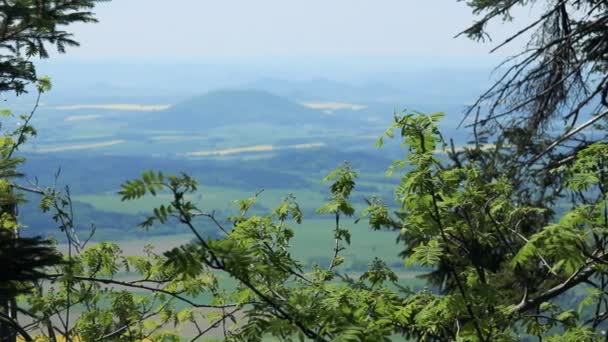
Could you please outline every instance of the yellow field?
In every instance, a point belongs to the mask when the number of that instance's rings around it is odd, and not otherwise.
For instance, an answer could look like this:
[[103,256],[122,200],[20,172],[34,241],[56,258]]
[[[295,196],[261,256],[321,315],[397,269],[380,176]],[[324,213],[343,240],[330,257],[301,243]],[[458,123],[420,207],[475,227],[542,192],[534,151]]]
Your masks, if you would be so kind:
[[57,146],[51,147],[42,147],[35,150],[35,152],[42,153],[48,153],[68,151],[79,150],[93,149],[107,147],[124,143],[126,140],[112,140],[108,141],[95,143],[72,145]]
[[170,105],[152,105],[130,104],[89,104],[85,105],[72,105],[58,106],[54,109],[63,110],[71,110],[94,109],[110,110],[129,111],[161,111],[170,108]]
[[338,102],[305,102],[300,104],[304,106],[312,109],[323,110],[327,110],[331,111],[347,109],[356,111],[361,110],[367,108],[367,106],[348,103]]
[[258,145],[245,147],[231,148],[219,150],[199,151],[194,152],[186,153],[187,156],[212,156],[214,155],[219,156],[235,154],[246,153],[268,152],[273,151],[291,149],[300,149],[317,148],[324,147],[326,144],[318,142],[320,143],[315,143],[301,144],[281,146],[265,145]]
[[[154,252],[161,254],[176,247],[186,244],[193,239],[191,234],[184,234],[182,235],[174,235],[169,238],[163,236],[146,238],[137,240],[131,240],[115,242],[120,248],[124,255],[145,256],[144,249],[145,245],[150,245],[154,246]],[[66,244],[59,244],[57,247],[60,252],[67,253],[68,247]],[[87,247],[91,247],[97,245],[97,243],[93,242],[87,245]]]
[[166,141],[173,142],[178,141],[199,140],[204,138],[200,136],[196,136],[176,135],[160,135],[162,136],[157,136],[149,138],[149,140],[154,141]]
[[[459,146],[455,147],[455,152],[462,152],[466,150],[464,149],[472,149],[476,146],[470,145],[466,145],[462,146]],[[481,150],[485,151],[493,149],[497,146],[493,144],[487,144],[489,145],[485,145],[481,146]],[[441,150],[436,150],[433,152],[438,153],[442,153],[445,151]],[[447,147],[445,152],[451,152],[451,148]]]
[[64,121],[67,122],[84,121],[89,120],[93,120],[101,117],[101,115],[73,115],[75,116],[70,116],[65,118]]

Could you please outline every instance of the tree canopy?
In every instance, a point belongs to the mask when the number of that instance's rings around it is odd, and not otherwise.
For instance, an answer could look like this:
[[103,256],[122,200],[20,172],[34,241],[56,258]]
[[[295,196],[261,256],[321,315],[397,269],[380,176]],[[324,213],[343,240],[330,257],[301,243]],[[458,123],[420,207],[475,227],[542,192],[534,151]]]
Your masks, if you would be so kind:
[[[63,30],[64,26],[80,22],[95,22],[94,16],[90,11],[98,0],[57,0],[53,1],[9,0],[0,2],[0,94],[12,93],[19,95],[28,91],[28,86],[34,85],[34,89],[39,95],[31,112],[19,115],[20,125],[14,130],[4,128],[0,144],[0,264],[4,266],[0,272],[0,336],[3,340],[15,341],[17,330],[21,335],[29,336],[17,323],[18,306],[14,296],[32,289],[33,283],[45,277],[43,267],[59,264],[62,260],[50,242],[39,238],[21,238],[18,233],[19,227],[17,206],[25,199],[14,180],[22,175],[17,170],[24,158],[14,156],[20,146],[26,142],[27,138],[36,135],[36,130],[29,124],[37,108],[42,93],[50,90],[50,80],[46,77],[38,77],[32,58],[49,58],[49,48],[54,46],[60,54],[66,52],[66,47],[79,45],[69,32]],[[10,118],[14,114],[8,110],[2,110],[2,116]]]
[[[380,147],[386,139],[400,139],[404,156],[388,168],[388,173],[400,179],[391,204],[374,197],[367,199],[367,208],[357,213],[351,199],[357,188],[358,173],[346,162],[326,177],[328,202],[319,204],[317,214],[332,217],[334,242],[327,265],[315,264],[310,270],[292,254],[291,245],[299,224],[306,220],[293,194],[265,214],[252,214],[251,209],[263,192],[235,202],[239,214],[219,218],[213,211],[198,207],[191,195],[198,191],[198,182],[188,175],[146,170],[139,179],[125,181],[119,194],[125,202],[162,194],[169,201],[153,209],[140,226],[147,229],[175,221],[191,231],[194,240],[162,254],[149,245],[141,256],[124,255],[117,245],[107,242],[89,246],[75,234],[69,190],[28,189],[41,195],[41,209],[53,212],[59,228],[66,233],[69,249],[62,262],[46,268],[44,273],[27,273],[21,280],[33,285],[23,297],[24,311],[34,322],[17,330],[27,340],[30,327],[51,340],[116,341],[179,340],[180,327],[191,324],[197,332],[193,340],[206,338],[209,332],[218,328],[226,341],[260,341],[271,336],[280,340],[347,341],[385,341],[409,339],[423,341],[605,341],[608,322],[608,144],[606,140],[608,76],[608,1],[555,0],[546,2],[518,0],[468,1],[479,20],[462,33],[474,39],[488,39],[487,24],[494,20],[509,21],[516,7],[542,6],[542,13],[497,48],[521,38],[531,37],[526,49],[497,69],[502,72],[497,81],[472,107],[462,124],[471,130],[471,143],[460,150],[438,129],[443,113],[424,114],[410,111],[395,114],[393,124],[377,142]],[[383,260],[375,259],[362,274],[350,274],[341,270],[352,238],[348,223],[355,221],[366,222],[372,230],[394,232],[405,264],[422,266],[427,287],[419,291],[401,285],[397,274]],[[200,225],[213,225],[219,234],[212,238],[199,234]],[[57,38],[47,40],[60,48],[69,41],[60,31]],[[91,21],[88,12],[78,12],[75,21]],[[29,50],[45,57],[45,50],[33,44]],[[93,4],[86,1],[68,10],[76,11]],[[209,301],[196,301],[203,294],[211,295]],[[235,286],[227,286],[222,277],[230,278]],[[17,92],[25,88],[8,84]],[[56,1],[56,7],[70,1]],[[84,308],[74,313],[74,305]]]

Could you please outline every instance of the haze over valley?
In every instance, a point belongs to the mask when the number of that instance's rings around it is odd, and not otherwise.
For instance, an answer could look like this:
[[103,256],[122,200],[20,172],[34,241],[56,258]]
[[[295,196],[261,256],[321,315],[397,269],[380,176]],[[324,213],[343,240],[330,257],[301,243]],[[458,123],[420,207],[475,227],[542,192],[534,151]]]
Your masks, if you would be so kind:
[[[148,199],[133,203],[121,203],[116,191],[125,180],[138,177],[143,170],[162,170],[168,172],[186,172],[198,178],[203,189],[196,202],[226,218],[234,212],[233,200],[248,197],[260,190],[264,191],[255,210],[261,213],[275,205],[289,193],[295,193],[307,217],[305,239],[313,239],[300,245],[320,244],[319,253],[303,249],[304,257],[311,263],[327,257],[321,252],[329,240],[329,218],[315,213],[318,204],[327,198],[327,191],[321,180],[327,172],[344,161],[349,161],[361,174],[354,201],[362,209],[366,200],[378,195],[390,203],[394,200],[392,188],[399,179],[386,177],[385,173],[393,160],[404,156],[400,144],[388,142],[381,150],[375,147],[376,141],[389,126],[395,113],[408,109],[427,112],[446,111],[443,127],[458,144],[466,144],[468,137],[456,130],[463,110],[476,93],[476,86],[453,87],[472,70],[434,70],[371,74],[358,81],[325,78],[307,79],[302,75],[289,79],[276,78],[270,70],[267,77],[244,75],[233,84],[227,78],[205,83],[205,72],[211,73],[209,66],[187,67],[200,75],[201,81],[177,85],[173,91],[165,91],[173,86],[123,65],[90,65],[103,81],[82,79],[58,66],[49,67],[61,81],[54,90],[43,98],[34,122],[40,133],[22,149],[29,161],[24,170],[28,178],[46,184],[55,182],[54,177],[44,170],[61,170],[57,183],[69,186],[78,210],[78,226],[84,230],[96,226],[95,239],[125,240],[145,239],[160,235],[175,241],[188,232],[176,226],[156,228],[144,231],[137,227],[146,212],[162,199]],[[355,245],[358,256],[350,267],[356,268],[366,264],[381,250],[398,266],[398,247],[390,243],[392,236],[380,234],[370,239],[358,239],[363,245]],[[25,224],[34,228],[24,233],[57,235],[54,229],[44,229],[45,214],[24,217]],[[160,80],[171,78],[171,69],[181,75],[183,66],[151,65],[150,70]],[[26,111],[32,104],[32,96],[23,96],[14,110]],[[369,232],[365,225],[352,225],[360,235],[367,236]],[[481,82],[488,79],[484,69],[475,70]],[[141,87],[119,85],[132,82],[142,76]],[[82,83],[78,90],[66,85]],[[104,80],[104,73],[117,78]],[[212,229],[205,233],[216,234]]]

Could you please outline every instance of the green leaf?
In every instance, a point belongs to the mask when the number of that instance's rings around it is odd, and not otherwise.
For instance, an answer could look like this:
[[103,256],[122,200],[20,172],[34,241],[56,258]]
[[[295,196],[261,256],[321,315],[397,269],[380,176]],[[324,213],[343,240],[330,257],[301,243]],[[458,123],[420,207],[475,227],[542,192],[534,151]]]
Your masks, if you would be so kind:
[[416,264],[426,267],[432,267],[436,266],[439,262],[443,253],[443,249],[438,241],[434,240],[430,240],[427,245],[421,244],[413,250],[413,254],[406,259],[406,265],[410,266]]

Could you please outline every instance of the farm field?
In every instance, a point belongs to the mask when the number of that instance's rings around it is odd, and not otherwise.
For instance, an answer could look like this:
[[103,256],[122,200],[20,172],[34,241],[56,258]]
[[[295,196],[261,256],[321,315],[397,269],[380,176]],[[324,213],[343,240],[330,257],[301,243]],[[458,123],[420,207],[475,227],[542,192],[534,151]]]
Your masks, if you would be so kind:
[[[153,209],[172,200],[168,195],[146,196],[138,200],[122,202],[117,194],[121,184],[140,175],[142,171],[153,170],[169,173],[186,172],[201,182],[198,191],[189,198],[205,211],[214,212],[221,221],[236,213],[234,201],[251,197],[262,189],[250,215],[266,215],[290,194],[294,195],[304,215],[302,224],[288,223],[294,234],[289,251],[309,273],[315,265],[326,268],[332,259],[334,244],[334,220],[332,215],[319,215],[314,211],[329,199],[328,185],[320,183],[328,172],[347,160],[360,174],[351,200],[356,210],[355,216],[341,218],[341,226],[351,232],[351,242],[341,254],[346,260],[337,269],[340,274],[355,278],[360,277],[375,258],[383,260],[397,275],[401,286],[419,289],[426,287],[421,268],[407,267],[399,255],[404,246],[396,241],[399,232],[371,231],[365,219],[354,223],[366,206],[365,200],[377,195],[391,205],[399,177],[387,178],[385,172],[393,160],[405,156],[398,142],[390,142],[381,150],[374,149],[374,142],[388,126],[388,121],[375,118],[377,108],[374,103],[335,101],[286,101],[264,92],[213,92],[180,104],[159,105],[82,102],[43,107],[44,114],[37,123],[44,134],[32,141],[26,152],[30,167],[26,172],[27,178],[43,184],[52,184],[58,180],[48,177],[48,170],[59,171],[59,187],[70,186],[79,233],[86,236],[93,224],[98,230],[89,245],[105,240],[118,244],[124,255],[141,255],[146,245],[154,246],[155,252],[160,253],[191,242],[194,237],[186,228],[174,222],[145,229],[137,226]],[[41,234],[56,238],[61,243],[65,239],[50,222],[50,216],[29,215],[25,220],[30,235]],[[202,219],[196,222],[199,232],[211,239],[220,234],[211,222]],[[236,280],[220,275],[220,286],[226,289],[234,288]],[[195,335],[194,327],[186,325],[179,333],[188,340]],[[211,294],[205,293],[191,299],[199,303],[211,303]],[[117,278],[126,281],[134,279],[132,274],[121,272]],[[221,337],[221,329],[215,329],[210,337]],[[234,97],[243,101],[233,111]],[[35,211],[35,199],[26,210]],[[188,304],[176,303],[178,308],[186,308]],[[240,111],[252,111],[242,116]]]
[[[118,217],[100,225],[99,235],[118,242],[131,252],[151,241],[160,249],[174,247],[188,240],[184,230],[173,226],[154,228],[147,232],[136,227],[136,223],[155,207],[170,201],[169,196],[145,197],[136,201],[122,202],[116,194],[120,184],[145,170],[144,164],[136,162],[119,166],[113,156],[129,158],[150,158],[152,164],[169,165],[175,173],[184,162],[185,170],[201,182],[200,190],[190,198],[204,210],[216,211],[224,218],[234,214],[233,201],[250,197],[259,190],[264,189],[252,210],[253,214],[266,214],[290,193],[294,194],[304,213],[304,223],[294,228],[293,253],[306,265],[329,263],[333,240],[333,220],[313,213],[328,197],[328,188],[319,181],[342,161],[352,161],[356,169],[362,168],[353,200],[357,211],[355,217],[342,219],[344,226],[352,230],[352,245],[345,251],[346,261],[344,269],[354,273],[360,272],[376,257],[384,260],[400,272],[403,280],[418,283],[404,267],[399,254],[401,247],[395,243],[396,232],[372,232],[363,221],[356,225],[354,221],[365,206],[364,200],[377,195],[391,202],[395,179],[387,180],[384,173],[391,161],[384,156],[395,150],[373,151],[374,139],[380,136],[387,124],[368,120],[376,108],[373,104],[330,101],[289,102],[261,92],[218,92],[173,105],[153,105],[108,103],[80,104],[45,107],[48,112],[41,123],[49,132],[36,141],[32,152],[50,156],[47,162],[69,157],[78,160],[87,155],[89,160],[103,163],[103,179],[84,175],[93,171],[85,161],[80,164],[66,161],[65,183],[76,188],[72,196],[74,201],[86,206],[88,213],[80,221],[106,216]],[[228,118],[239,114],[232,111],[233,97],[242,99],[247,107],[259,119],[264,111],[269,113],[265,120],[251,120],[246,114],[242,121],[213,122],[211,118],[197,131],[188,130],[188,126],[164,126],[159,121],[162,116],[189,118],[207,110],[221,112]],[[293,111],[308,119],[296,125],[281,121],[280,116],[286,111]],[[169,171],[163,166],[151,166],[160,171]],[[202,227],[207,233],[213,227]],[[329,116],[322,111],[333,111]],[[378,159],[369,159],[372,154]]]
[[[401,268],[402,262],[398,256],[400,249],[395,243],[396,233],[392,232],[374,232],[369,229],[364,220],[355,225],[354,217],[342,219],[343,226],[350,229],[352,234],[352,245],[343,253],[347,258],[346,267],[359,270],[365,268],[370,261],[377,257]],[[316,262],[322,264],[328,263],[333,243],[333,230],[334,221],[321,215],[311,215],[304,216],[304,221],[299,225],[292,223],[295,234],[293,242],[293,254],[308,265]],[[109,195],[88,195],[84,196],[76,196],[75,200],[91,204],[97,208],[106,211],[113,211],[121,213],[148,213],[156,206],[167,203],[170,199],[166,194],[158,197],[147,197],[139,201],[126,203],[121,202],[117,196]],[[221,191],[215,189],[203,196],[201,208],[206,208],[205,203],[209,203],[209,208],[229,210],[231,199],[251,197],[251,192],[248,197],[245,192],[225,189]],[[154,226],[149,231],[154,245],[161,249],[170,248],[183,243],[187,236],[182,235],[154,237]],[[296,197],[301,201],[303,208],[324,199],[323,195],[309,191],[303,191]],[[264,204],[270,202],[274,205],[279,203],[280,197],[285,195],[278,190],[267,190],[262,196],[260,203],[266,208]],[[143,246],[147,241],[130,242],[128,240],[124,242],[132,252],[135,246]],[[268,210],[253,210],[253,213],[267,214]],[[275,199],[265,201],[264,196]],[[209,224],[200,228],[208,228],[213,226]],[[219,203],[224,203],[224,206],[218,206]]]

